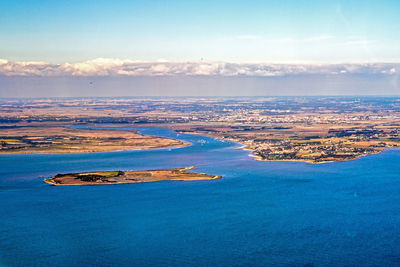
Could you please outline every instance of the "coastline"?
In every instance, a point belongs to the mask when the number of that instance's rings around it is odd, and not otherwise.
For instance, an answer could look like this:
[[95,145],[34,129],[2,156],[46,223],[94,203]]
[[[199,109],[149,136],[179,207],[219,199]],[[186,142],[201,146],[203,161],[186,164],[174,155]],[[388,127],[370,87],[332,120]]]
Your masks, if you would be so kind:
[[[174,149],[183,148],[191,145],[193,145],[189,142],[184,141],[182,145],[166,146],[155,147],[147,148],[136,148],[128,147],[125,149],[113,149],[98,151],[88,151],[84,150],[74,151],[63,151],[59,150],[51,151],[44,151],[40,152],[34,151],[22,151],[4,152],[0,151],[0,155],[16,155],[20,154],[24,155],[35,154],[39,155],[58,154],[65,154],[96,153],[112,152],[133,151],[149,150],[166,149]],[[177,140],[179,139],[175,139],[173,140]]]
[[[0,155],[7,155],[26,154],[24,155],[33,154],[43,155],[50,154],[69,154],[92,153],[116,152],[127,151],[137,151],[146,150],[169,149],[175,149],[187,147],[193,144],[187,141],[174,138],[157,136],[142,134],[141,131],[143,129],[118,129],[124,131],[133,131],[138,134],[142,136],[167,139],[179,142],[181,144],[175,145],[163,145],[156,147],[142,147],[128,146],[124,148],[119,147],[118,149],[103,147],[104,149],[96,151],[81,149],[80,150],[56,149],[53,150],[51,149],[40,151],[31,150],[27,149],[28,150],[12,151],[4,151],[0,150]],[[98,127],[90,128],[91,125],[87,125],[89,130],[104,130],[104,128]],[[76,129],[75,127],[71,126],[64,126],[67,128]]]
[[[144,147],[140,148],[130,147],[114,149],[111,148],[97,151],[79,150],[75,151],[67,150],[62,150],[34,151],[11,151],[13,152],[5,151],[0,151],[0,155],[38,155],[61,154],[78,154],[99,153],[112,152],[135,151],[155,150],[160,149],[175,149],[187,147],[193,145],[190,142],[183,140],[175,138],[165,137],[153,135],[143,134],[140,131],[144,129],[128,129],[136,131],[139,134],[143,136],[147,136],[160,138],[164,138],[180,142],[180,145],[164,146],[145,148]],[[171,127],[163,127],[160,129],[169,129],[177,133],[186,134],[191,134],[199,136],[204,136],[213,138],[223,142],[227,141],[235,143],[240,146],[235,148],[235,149],[252,151],[248,156],[254,158],[254,160],[263,161],[271,161],[294,162],[301,162],[313,164],[319,164],[341,162],[350,161],[358,159],[365,156],[373,155],[378,154],[385,150],[395,148],[397,147],[388,147],[378,151],[361,155],[357,155],[355,158],[340,160],[342,159],[314,162],[316,161],[305,159],[264,159],[260,156],[255,154],[255,150],[247,145],[232,139],[226,138],[222,138],[218,136],[211,134],[192,132],[182,132],[178,130]],[[88,128],[96,131],[96,125],[95,128]],[[97,126],[97,129],[103,129]]]
[[[340,160],[332,160],[326,161],[316,162],[312,160],[302,159],[275,159],[277,160],[264,159],[258,155],[254,154],[255,150],[251,148],[247,145],[232,139],[224,139],[217,136],[200,133],[194,133],[187,133],[190,134],[200,135],[211,137],[220,140],[226,140],[239,144],[240,146],[234,149],[251,151],[251,153],[247,156],[254,158],[254,160],[260,161],[264,161],[289,162],[302,162],[312,164],[320,164],[331,163],[344,162],[356,160],[362,157],[379,154],[380,153],[386,150],[391,149],[396,149],[396,147],[391,147],[383,148],[382,150],[378,151],[374,151],[374,152],[361,155],[357,155],[356,157],[350,159]],[[180,132],[176,130],[175,130],[173,131]]]
[[397,148],[385,148],[380,151],[376,151],[375,153],[370,153],[362,155],[359,155],[355,157],[350,159],[340,160],[332,161],[334,160],[329,161],[325,161],[317,162],[311,160],[301,159],[286,159],[278,160],[280,159],[274,160],[264,159],[258,155],[255,155],[253,150],[247,147],[242,149],[247,150],[253,151],[252,152],[252,153],[248,155],[258,161],[273,161],[292,162],[301,162],[313,164],[320,164],[331,163],[346,162],[355,160],[359,159],[363,157],[379,154],[386,150],[395,149]]
[[196,167],[196,165],[183,168],[159,169],[151,170],[129,171],[100,171],[76,173],[58,174],[47,179],[44,179],[43,182],[53,186],[84,185],[110,185],[134,183],[156,182],[161,181],[190,181],[215,180],[223,177],[219,175],[211,175],[203,173],[193,172],[189,171]]

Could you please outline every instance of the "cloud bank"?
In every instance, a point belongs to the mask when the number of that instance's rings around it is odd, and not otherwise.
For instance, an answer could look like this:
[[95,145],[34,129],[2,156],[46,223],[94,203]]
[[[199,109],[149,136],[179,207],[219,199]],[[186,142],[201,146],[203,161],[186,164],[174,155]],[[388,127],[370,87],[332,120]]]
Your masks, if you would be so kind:
[[311,75],[315,74],[324,75],[344,75],[348,74],[385,75],[398,75],[400,71],[400,63],[359,63],[337,64],[281,64],[259,63],[237,63],[215,62],[166,62],[162,61],[150,62],[145,62],[129,60],[100,58],[76,63],[53,64],[45,62],[14,62],[4,59],[0,59],[0,76],[37,76],[41,77],[68,76],[78,77],[103,76],[119,77],[142,76],[214,76],[233,77],[237,76],[262,77],[276,77],[296,75]]

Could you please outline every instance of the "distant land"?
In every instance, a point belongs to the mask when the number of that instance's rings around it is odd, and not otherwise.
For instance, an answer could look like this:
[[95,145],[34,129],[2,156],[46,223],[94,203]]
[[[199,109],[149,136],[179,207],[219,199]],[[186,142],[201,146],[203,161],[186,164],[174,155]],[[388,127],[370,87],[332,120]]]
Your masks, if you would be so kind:
[[[0,99],[0,153],[71,153],[180,147],[189,145],[182,141],[158,137],[142,135],[135,131],[123,129],[128,126],[132,128],[169,128],[181,133],[199,134],[233,141],[243,144],[246,149],[250,149],[255,158],[261,160],[284,160],[318,163],[352,160],[362,156],[378,153],[385,149],[400,147],[400,97],[336,96],[338,97],[176,97],[69,98],[17,99]],[[96,125],[95,129],[80,127],[86,125]],[[113,129],[107,129],[111,124]]]

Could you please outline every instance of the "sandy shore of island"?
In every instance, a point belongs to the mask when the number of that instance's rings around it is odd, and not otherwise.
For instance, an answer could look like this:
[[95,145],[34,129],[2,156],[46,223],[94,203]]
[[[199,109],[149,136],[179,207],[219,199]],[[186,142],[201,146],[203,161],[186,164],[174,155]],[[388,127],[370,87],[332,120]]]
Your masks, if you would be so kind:
[[211,175],[203,173],[190,172],[195,166],[191,166],[184,168],[158,169],[154,170],[128,171],[111,171],[89,172],[76,173],[58,174],[48,179],[43,180],[46,183],[54,186],[73,185],[107,185],[116,184],[137,183],[163,181],[187,181],[210,180],[218,179],[223,177],[216,175]]

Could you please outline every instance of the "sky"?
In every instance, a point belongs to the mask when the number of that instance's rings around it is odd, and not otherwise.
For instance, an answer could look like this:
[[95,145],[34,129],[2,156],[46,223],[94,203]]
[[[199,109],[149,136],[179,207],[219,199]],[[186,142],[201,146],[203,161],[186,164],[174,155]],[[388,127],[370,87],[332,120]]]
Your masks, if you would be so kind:
[[[46,82],[53,76],[71,77],[58,87],[60,93],[76,77],[107,77],[121,83],[118,93],[136,95],[135,82],[126,83],[126,76],[145,76],[149,78],[156,76],[186,76],[216,76],[265,77],[258,81],[257,88],[274,86],[285,89],[295,75],[314,75],[321,83],[321,92],[340,93],[345,86],[351,94],[374,93],[378,94],[397,93],[400,57],[400,1],[350,1],[325,0],[269,1],[208,1],[150,1],[98,0],[94,1],[0,0],[0,97],[52,94]],[[324,77],[338,74],[347,75],[343,81],[352,79],[353,83],[345,84],[335,92],[331,83],[324,83]],[[380,82],[362,91],[354,89],[358,83],[354,84],[363,74]],[[181,94],[196,95],[202,86],[190,85],[192,89]],[[42,85],[33,85],[25,76],[31,76],[42,81]],[[98,83],[99,94],[103,94],[107,85]],[[272,82],[271,77],[280,76],[281,82]],[[171,88],[158,94],[168,94],[175,90]],[[296,93],[308,94],[307,88]],[[53,83],[52,87],[57,89],[58,83]],[[89,87],[85,93],[95,91]],[[283,64],[278,68],[272,64]],[[322,66],[318,72],[315,66]],[[20,93],[15,93],[17,86]]]

